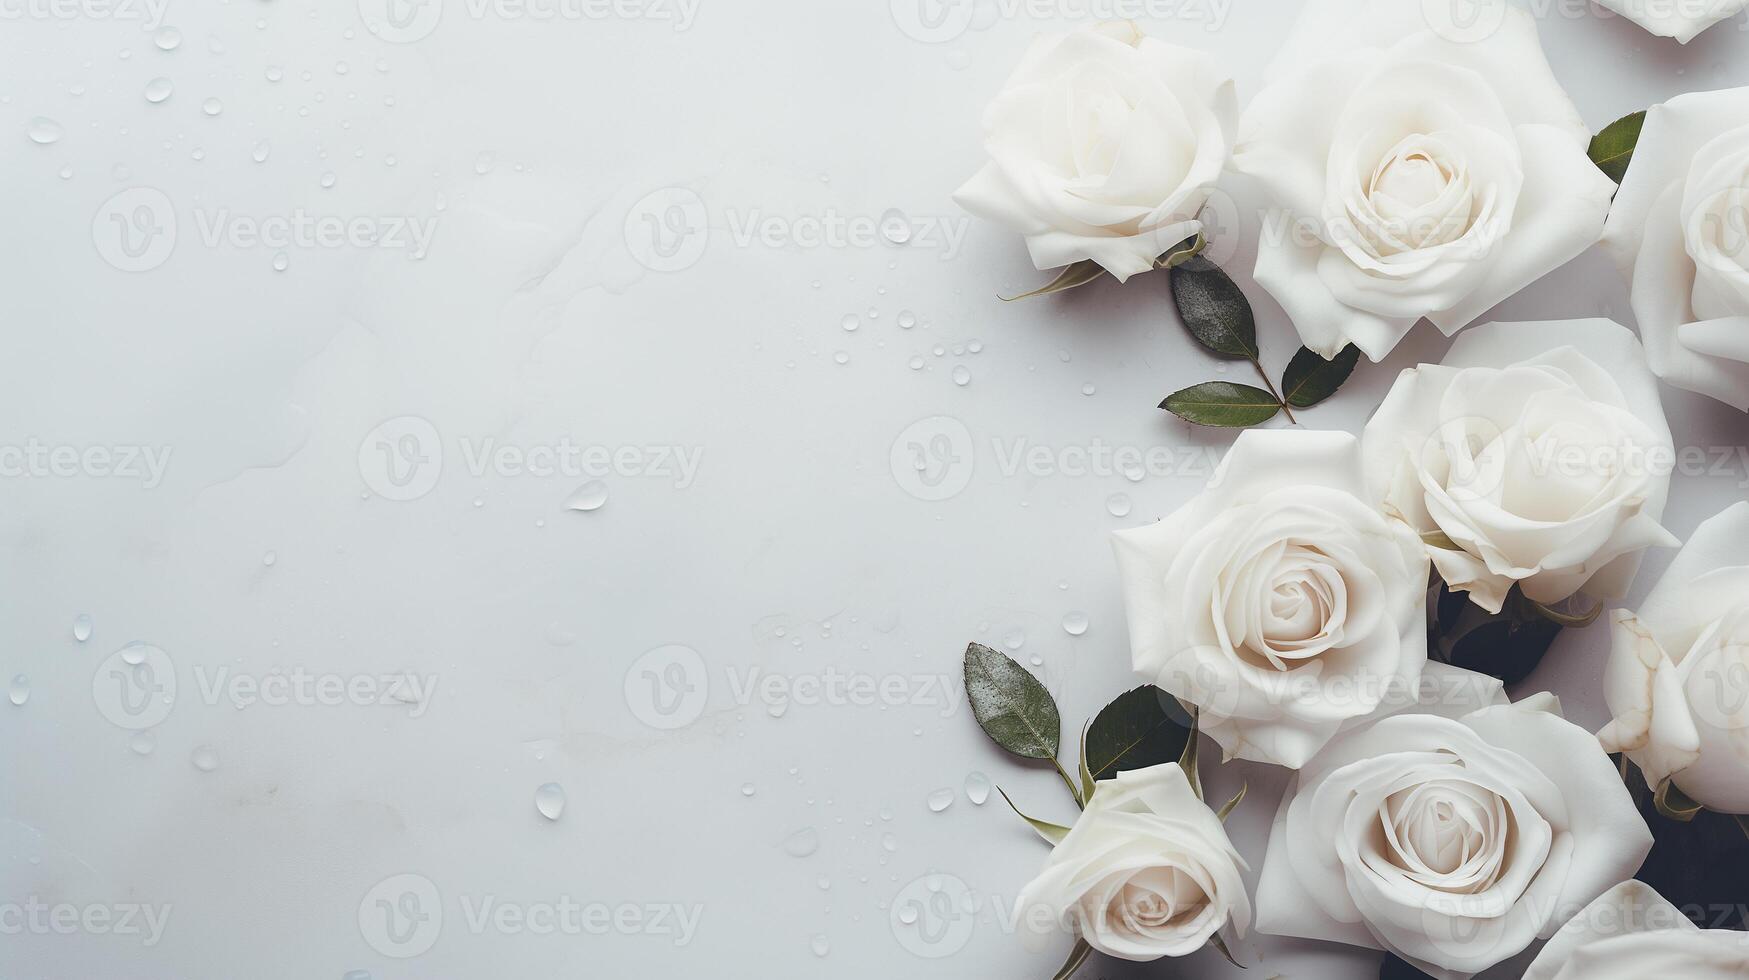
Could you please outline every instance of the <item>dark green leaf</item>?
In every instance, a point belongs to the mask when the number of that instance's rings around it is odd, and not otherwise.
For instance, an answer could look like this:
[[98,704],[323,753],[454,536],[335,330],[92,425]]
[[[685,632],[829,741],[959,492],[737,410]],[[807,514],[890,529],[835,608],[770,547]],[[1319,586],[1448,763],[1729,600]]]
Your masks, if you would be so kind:
[[1588,612],[1572,613],[1526,598],[1524,602],[1524,609],[1530,614],[1565,628],[1583,628],[1592,625],[1602,614],[1605,605],[1597,603]]
[[1630,164],[1643,128],[1647,113],[1640,111],[1624,117],[1610,124],[1597,134],[1590,143],[1588,154],[1591,160],[1607,175],[1619,184],[1624,178]]
[[1192,716],[1190,732],[1179,761],[1180,768],[1185,774],[1188,782],[1199,800],[1204,799],[1204,793],[1200,778],[1199,758],[1200,740],[1200,730],[1197,726],[1197,716]]
[[1084,963],[1092,951],[1091,946],[1084,940],[1078,939],[1067,960],[1052,980],[1068,980]]
[[1172,269],[1201,254],[1207,243],[1206,238],[1199,232],[1198,235],[1181,243],[1172,250],[1156,259],[1154,264],[1156,269]]
[[1177,701],[1169,694],[1155,686],[1142,686],[1123,694],[1101,710],[1088,728],[1085,742],[1086,768],[1096,780],[1111,780],[1121,771],[1132,771],[1181,760],[1193,724]]
[[1054,760],[1060,748],[1060,714],[1052,696],[1032,674],[1003,654],[982,644],[972,643],[967,648],[964,665],[964,683],[976,720],[991,738],[1008,751],[1025,758]]
[[1256,360],[1259,354],[1252,308],[1240,289],[1221,268],[1205,258],[1196,256],[1171,269],[1169,276],[1170,285],[1181,319],[1194,338],[1208,350],[1228,358]]
[[1041,837],[1054,846],[1062,841],[1068,834],[1071,828],[1033,818],[1019,810],[1005,791],[998,787],[999,792],[1014,812],[1029,824]]
[[1308,348],[1302,347],[1293,357],[1284,374],[1282,387],[1284,400],[1293,408],[1310,408],[1329,398],[1348,380],[1358,363],[1361,352],[1356,346],[1348,345],[1334,359],[1328,360]]
[[1449,551],[1463,551],[1443,530],[1421,532],[1419,536],[1423,544],[1429,547]]
[[1087,758],[1087,735],[1091,723],[1084,724],[1080,745],[1079,782],[1078,800],[1084,808],[1086,803],[1091,800],[1096,787],[1096,780],[1088,765]]
[[1535,669],[1561,631],[1561,626],[1545,621],[1519,623],[1507,617],[1490,620],[1463,634],[1453,646],[1449,662],[1454,665],[1495,677],[1510,685],[1523,681]]
[[1035,290],[1012,297],[1000,297],[1005,303],[1066,291],[1097,280],[1106,274],[1104,268],[1092,260],[1082,260],[1066,267],[1049,283]]
[[1226,382],[1214,381],[1195,385],[1168,396],[1160,407],[1189,422],[1206,426],[1240,428],[1258,425],[1274,417],[1282,407],[1272,394],[1257,387]]
[[1240,969],[1246,969],[1243,965],[1238,963],[1224,940],[1218,933],[1209,937],[1208,944],[1214,948],[1233,966]]
[[1248,790],[1248,783],[1243,783],[1238,794],[1222,807],[1217,813],[1218,818],[1224,822],[1238,805],[1242,802],[1246,795]]
[[1701,805],[1691,799],[1667,777],[1659,786],[1654,797],[1654,805],[1660,814],[1670,819],[1685,823],[1692,821],[1702,809]]

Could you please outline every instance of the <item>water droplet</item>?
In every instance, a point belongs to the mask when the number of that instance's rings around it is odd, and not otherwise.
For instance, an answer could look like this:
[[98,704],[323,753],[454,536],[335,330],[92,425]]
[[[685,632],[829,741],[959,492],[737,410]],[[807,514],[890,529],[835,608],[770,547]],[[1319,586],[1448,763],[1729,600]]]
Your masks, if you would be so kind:
[[817,831],[812,826],[797,831],[790,835],[783,843],[783,849],[789,855],[800,858],[810,856],[818,850],[819,840]]
[[1002,642],[1004,646],[1010,650],[1018,650],[1024,645],[1026,638],[1024,631],[1019,629],[1014,629],[1004,635]]
[[858,318],[855,314],[846,314],[841,321],[841,325],[842,329],[848,332],[852,332],[858,329],[860,322]]
[[265,77],[269,82],[276,83],[281,81],[284,76],[283,69],[277,66],[268,66],[265,71]]
[[159,104],[164,102],[171,97],[174,85],[168,77],[161,76],[148,81],[143,92],[148,103]]
[[1127,517],[1132,511],[1132,502],[1130,497],[1122,492],[1110,495],[1106,501],[1108,512],[1115,517]]
[[53,119],[39,116],[30,120],[27,131],[30,139],[37,144],[46,145],[58,142],[62,137],[64,131],[61,125]]
[[130,740],[130,748],[136,754],[142,756],[150,755],[154,750],[156,741],[154,733],[148,731],[142,731],[134,734]]
[[93,632],[93,619],[88,613],[78,613],[73,622],[72,632],[75,640],[82,643],[88,640]]
[[289,266],[289,258],[285,252],[281,251],[276,253],[272,259],[272,268],[278,272],[283,272],[287,270]]
[[30,694],[30,685],[29,678],[22,673],[15,676],[12,680],[9,687],[9,699],[14,706],[22,706],[28,701]]
[[323,173],[319,179],[319,185],[325,189],[330,189],[335,186],[337,179],[336,175],[331,171]]
[[890,208],[882,214],[879,223],[880,232],[887,241],[896,245],[904,245],[911,240],[913,232],[911,221],[904,212],[896,208]]
[[917,321],[914,313],[909,310],[901,310],[898,314],[896,320],[898,326],[902,329],[911,329],[915,327]]
[[829,890],[831,887],[831,882],[829,878],[825,876],[821,876],[816,879],[816,886],[821,890]]
[[592,512],[601,508],[607,502],[608,490],[606,483],[599,480],[592,480],[579,487],[564,501],[564,508],[574,511]]
[[1090,382],[1083,385],[1081,389],[1083,395],[1088,396],[1093,396],[1096,392],[1096,386]]
[[755,795],[756,789],[753,783],[749,782],[743,784],[740,791],[744,797],[751,797]]
[[194,749],[191,755],[191,763],[199,772],[212,772],[217,768],[218,760],[216,752],[211,746],[203,745]]
[[840,350],[834,354],[834,360],[837,364],[842,365],[847,364],[850,360],[850,356],[848,352]]
[[271,151],[271,144],[269,140],[265,139],[260,139],[254,143],[252,151],[252,159],[258,163],[263,163],[269,158]]
[[882,848],[889,852],[896,852],[898,849],[898,843],[896,837],[890,833],[882,835],[881,844]]
[[951,375],[953,382],[957,385],[962,387],[968,385],[971,380],[971,374],[968,368],[963,365],[956,365],[953,369]]
[[926,802],[931,812],[939,813],[944,811],[951,806],[955,799],[954,791],[950,788],[943,788],[932,791],[928,796]]
[[925,365],[924,359],[920,356],[913,356],[908,363],[911,370],[921,370]]
[[907,925],[914,924],[917,920],[919,916],[917,905],[915,902],[905,902],[898,911],[897,916],[900,922]]
[[964,790],[967,798],[973,805],[980,806],[984,805],[988,799],[991,786],[989,778],[980,771],[972,771],[965,779]]
[[147,646],[136,641],[126,645],[121,652],[123,661],[131,665],[136,666],[144,663]]
[[537,788],[534,799],[537,810],[542,816],[551,821],[557,821],[562,814],[566,803],[566,797],[563,788],[557,783],[549,782]]
[[829,939],[824,934],[814,935],[810,941],[810,947],[815,956],[823,958],[829,955],[830,949]]
[[271,567],[275,565],[277,560],[277,556],[276,552],[270,550],[265,553],[262,558],[262,563],[264,566]]
[[483,151],[476,156],[474,167],[476,174],[483,175],[488,173],[495,167],[495,154],[490,151]]
[[1085,612],[1073,611],[1063,615],[1062,626],[1066,633],[1072,636],[1080,636],[1085,634],[1089,627],[1089,617]]
[[159,49],[165,51],[172,51],[178,48],[182,42],[182,34],[177,28],[169,26],[159,27],[154,36],[154,42]]

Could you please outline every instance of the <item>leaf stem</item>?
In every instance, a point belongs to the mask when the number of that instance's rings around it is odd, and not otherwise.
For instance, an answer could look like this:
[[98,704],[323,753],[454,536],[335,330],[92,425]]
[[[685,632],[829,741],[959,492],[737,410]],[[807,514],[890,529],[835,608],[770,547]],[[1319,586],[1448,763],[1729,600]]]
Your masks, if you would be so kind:
[[1258,359],[1251,359],[1251,362],[1264,382],[1267,390],[1280,404],[1283,412],[1290,423],[1297,425],[1299,424],[1286,400],[1277,389],[1274,383]]
[[1084,809],[1085,804],[1077,783],[1054,757],[1052,762],[1057,772],[1068,788],[1078,807]]

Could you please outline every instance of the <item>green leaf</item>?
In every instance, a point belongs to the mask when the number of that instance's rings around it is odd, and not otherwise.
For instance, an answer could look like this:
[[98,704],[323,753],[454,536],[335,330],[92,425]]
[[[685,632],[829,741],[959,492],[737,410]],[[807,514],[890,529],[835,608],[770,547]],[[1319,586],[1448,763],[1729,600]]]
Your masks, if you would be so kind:
[[1095,789],[1096,780],[1088,765],[1087,758],[1087,735],[1091,723],[1085,725],[1081,736],[1079,774],[1080,787],[1079,794],[1079,800],[1084,808],[1086,803],[1091,800]]
[[1050,283],[1037,289],[1012,297],[998,297],[1006,303],[1066,291],[1093,282],[1106,274],[1105,269],[1093,260],[1083,260],[1065,267]]
[[1089,726],[1084,744],[1085,767],[1096,780],[1111,780],[1121,771],[1132,771],[1181,760],[1191,733],[1192,722],[1172,696],[1158,687],[1142,686],[1125,693],[1103,708]]
[[1203,234],[1199,232],[1196,236],[1181,243],[1171,251],[1157,258],[1154,264],[1156,269],[1174,269],[1200,254],[1207,245],[1207,241]]
[[1294,355],[1283,376],[1282,389],[1286,403],[1295,408],[1310,408],[1333,396],[1354,372],[1362,351],[1350,344],[1339,352],[1334,359],[1328,360],[1308,348],[1303,347]]
[[1659,786],[1654,797],[1654,805],[1660,814],[1670,819],[1685,823],[1693,821],[1696,816],[1704,807],[1691,799],[1667,777]]
[[1091,946],[1084,940],[1078,939],[1067,960],[1052,980],[1068,980],[1083,964],[1092,952]]
[[1452,551],[1463,551],[1443,530],[1421,532],[1419,536],[1424,545],[1441,550]]
[[1624,117],[1608,125],[1593,138],[1588,149],[1589,158],[1607,175],[1619,184],[1624,178],[1630,164],[1643,128],[1647,113],[1640,111]]
[[1259,352],[1252,308],[1239,287],[1216,264],[1198,255],[1169,270],[1170,287],[1182,321],[1194,338],[1203,346],[1214,353],[1233,359],[1258,360]]
[[1558,625],[1544,621],[1519,622],[1508,617],[1489,620],[1466,632],[1453,644],[1449,663],[1497,678],[1510,686],[1527,678],[1541,661],[1562,630]]
[[1244,799],[1248,791],[1248,783],[1242,783],[1239,793],[1221,808],[1217,813],[1218,818],[1224,822],[1233,811]]
[[1018,809],[1005,791],[998,787],[999,792],[1014,812],[1029,824],[1041,837],[1054,846],[1062,841],[1072,828],[1032,818]]
[[1246,969],[1243,965],[1239,964],[1220,935],[1216,934],[1209,937],[1208,945],[1216,949],[1230,964],[1239,969]]
[[1197,722],[1197,716],[1192,716],[1191,729],[1182,754],[1178,762],[1199,801],[1205,798],[1199,772],[1199,754],[1200,732]]
[[964,683],[976,720],[990,737],[1008,751],[1024,758],[1054,760],[1060,748],[1060,714],[1052,696],[1033,675],[1007,656],[985,645],[973,643],[967,647],[964,665]]
[[1523,607],[1528,614],[1533,615],[1565,628],[1585,628],[1595,623],[1604,611],[1604,604],[1598,603],[1587,612],[1575,614],[1556,609],[1548,605],[1525,598]]
[[1196,385],[1170,395],[1160,406],[1188,422],[1213,427],[1244,428],[1260,424],[1274,417],[1282,408],[1273,394],[1255,387],[1227,382],[1215,381]]

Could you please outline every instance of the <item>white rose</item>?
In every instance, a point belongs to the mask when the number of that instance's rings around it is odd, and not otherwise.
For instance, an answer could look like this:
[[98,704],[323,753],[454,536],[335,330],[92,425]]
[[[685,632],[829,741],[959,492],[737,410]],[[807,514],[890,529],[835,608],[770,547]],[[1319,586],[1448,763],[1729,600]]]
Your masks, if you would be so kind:
[[1198,798],[1179,766],[1174,763],[1118,774],[1116,779],[1101,781],[1071,830],[1055,847],[1041,874],[1024,888],[1018,901],[1019,920],[1028,928],[1023,938],[1038,940],[1052,934],[1040,925],[1066,925],[1099,952],[1126,960],[1147,961],[1196,953],[1230,924],[1240,938],[1250,925],[1251,908],[1242,877],[1243,861],[1231,843],[1219,818]]
[[1604,674],[1606,700],[1615,720],[1599,734],[1609,751],[1626,753],[1643,771],[1649,785],[1655,788],[1668,778],[1691,799],[1723,813],[1749,814],[1749,503],[1739,503],[1701,525],[1635,614],[1617,610],[1613,627],[1614,646]]
[[1530,323],[1494,323],[1467,332],[1452,346],[1442,365],[1425,365],[1403,372],[1364,431],[1366,470],[1372,497],[1423,535],[1435,566],[1452,589],[1468,592],[1475,603],[1497,613],[1514,583],[1532,600],[1552,604],[1582,591],[1598,600],[1621,598],[1632,581],[1644,548],[1679,544],[1660,524],[1675,460],[1673,442],[1642,349],[1630,331],[1606,319]]
[[1651,109],[1605,231],[1604,243],[1630,279],[1632,303],[1654,372],[1671,383],[1749,411],[1749,200],[1749,87],[1725,91],[1687,94]]
[[1610,890],[1583,910],[1551,939],[1525,973],[1522,980],[1644,980],[1649,977],[1666,977],[1684,980],[1739,980],[1749,974],[1749,934],[1731,930],[1703,930],[1648,886],[1637,881],[1627,881]]
[[955,201],[971,212],[1003,222],[1024,235],[1032,258],[1041,271],[1091,258],[1121,281],[1152,268],[1156,258],[1203,229],[1198,217],[1227,161],[1237,114],[1234,84],[1209,55],[1143,36],[1134,23],[1122,22],[1038,38],[984,115],[984,142],[991,162],[955,193]]
[[1536,937],[1548,937],[1575,911],[1640,868],[1653,840],[1614,767],[1595,737],[1560,717],[1558,701],[1545,695],[1516,704],[1496,704],[1453,717],[1467,707],[1459,697],[1446,697],[1429,713],[1398,714],[1340,735],[1290,782],[1271,832],[1258,892],[1258,932],[1388,950],[1437,977],[1459,977],[1480,972],[1524,950]]
[[1674,38],[1684,44],[1715,24],[1735,16],[1749,6],[1749,0],[1596,0],[1600,5],[1626,17],[1655,35]]
[[1529,12],[1503,8],[1499,30],[1468,42],[1437,34],[1414,0],[1310,0],[1260,93],[1245,111],[1234,153],[1234,168],[1259,180],[1276,210],[1263,229],[1255,277],[1285,309],[1307,346],[1329,359],[1350,343],[1380,361],[1423,316],[1449,336],[1532,282],[1572,259],[1598,240],[1615,186],[1586,156],[1591,134],[1547,65]]
[[1426,558],[1417,536],[1399,523],[1387,520],[1366,500],[1358,439],[1346,433],[1252,430],[1240,435],[1205,492],[1160,523],[1115,535],[1135,668],[1146,679],[1200,709],[1202,730],[1234,757],[1298,768],[1335,734],[1345,721],[1372,714],[1390,694],[1414,689],[1426,663]]

